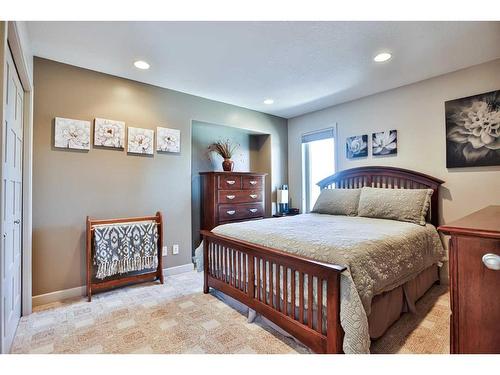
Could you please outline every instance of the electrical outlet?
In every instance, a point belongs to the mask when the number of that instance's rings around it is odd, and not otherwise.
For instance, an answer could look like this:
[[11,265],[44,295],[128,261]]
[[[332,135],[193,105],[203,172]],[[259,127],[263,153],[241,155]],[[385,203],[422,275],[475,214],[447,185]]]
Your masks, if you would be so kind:
[[172,247],[172,253],[175,255],[179,254],[179,246],[178,244],[174,244]]
[[168,254],[168,246],[163,246],[162,251],[162,256],[167,256]]

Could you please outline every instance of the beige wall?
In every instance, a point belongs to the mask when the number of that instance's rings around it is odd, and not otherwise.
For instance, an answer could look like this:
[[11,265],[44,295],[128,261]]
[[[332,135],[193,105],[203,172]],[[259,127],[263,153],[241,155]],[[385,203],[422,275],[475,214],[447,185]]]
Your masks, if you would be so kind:
[[[161,209],[165,219],[165,244],[169,246],[169,255],[165,258],[166,268],[191,262],[191,125],[194,120],[247,129],[272,135],[272,187],[287,181],[287,137],[286,120],[246,109],[83,69],[43,59],[36,58],[34,69],[35,100],[34,117],[33,221],[33,294],[36,295],[83,285],[85,280],[84,257],[84,245],[85,217],[117,217],[149,214]],[[99,117],[125,121],[126,125],[154,129],[159,125],[181,129],[181,154],[156,154],[152,157],[130,156],[126,152],[91,148],[90,152],[78,152],[53,149],[53,121],[56,116],[87,120]],[[180,255],[171,255],[171,246],[175,243],[180,244]]]
[[[441,191],[441,222],[449,222],[491,204],[500,204],[500,167],[486,167],[446,169],[445,138],[445,120],[444,101],[500,89],[500,59],[494,61],[399,88],[294,118],[288,121],[288,156],[290,192],[294,205],[298,206],[302,198],[300,137],[303,133],[337,124],[338,130],[338,166],[340,170],[366,165],[382,165],[402,167],[422,172],[446,180]],[[347,136],[367,134],[371,137],[372,132],[392,129],[398,129],[398,154],[394,157],[369,157],[362,160],[347,160],[345,156],[345,141]]]

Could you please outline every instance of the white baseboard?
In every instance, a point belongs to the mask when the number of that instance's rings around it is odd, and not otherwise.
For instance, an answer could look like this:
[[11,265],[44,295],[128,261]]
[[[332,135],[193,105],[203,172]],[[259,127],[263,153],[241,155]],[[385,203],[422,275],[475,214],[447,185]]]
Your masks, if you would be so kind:
[[[32,306],[38,306],[50,303],[62,301],[66,299],[85,296],[86,294],[86,286],[76,287],[52,292],[35,296],[32,297]],[[163,269],[164,276],[170,276],[192,271],[194,268],[193,262],[179,266],[173,267]]]
[[174,267],[166,268],[163,271],[164,276],[170,276],[179,274],[189,272],[194,270],[194,265],[193,263],[190,263],[186,264]]
[[32,307],[43,305],[50,303],[62,301],[66,299],[78,297],[85,296],[86,292],[86,288],[87,287],[83,286],[78,287],[56,291],[48,293],[35,296],[32,297]]

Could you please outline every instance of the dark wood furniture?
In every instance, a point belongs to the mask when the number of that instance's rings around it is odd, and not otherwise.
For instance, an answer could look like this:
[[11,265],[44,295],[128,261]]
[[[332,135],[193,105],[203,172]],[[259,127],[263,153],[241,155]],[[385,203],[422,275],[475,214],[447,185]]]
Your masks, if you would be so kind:
[[[344,266],[320,262],[312,259],[295,255],[278,250],[215,234],[207,230],[201,230],[204,241],[204,293],[208,293],[210,287],[221,291],[245,304],[287,331],[317,353],[343,353],[343,332],[340,322],[340,274],[345,270]],[[433,190],[429,220],[436,224],[438,216],[438,187],[444,181],[416,172],[402,169],[386,167],[362,167],[346,170],[335,174],[317,183],[321,189],[338,188],[358,188],[364,186],[413,189],[418,188],[429,188]],[[318,291],[318,301],[326,299],[326,312],[322,303],[317,303],[314,312],[313,283]],[[288,287],[280,292],[280,285],[287,285],[291,284],[290,304],[282,302],[288,301]],[[313,281],[305,289],[304,282],[306,278]],[[323,295],[323,287],[326,283],[326,295]],[[308,303],[307,310],[305,308],[306,294]],[[298,276],[298,283],[292,275]],[[298,302],[298,309],[293,308]]]
[[450,338],[450,347],[451,353],[500,353],[500,206],[490,206],[458,220],[438,228],[443,234],[451,235],[449,246],[449,260],[451,313]]
[[[163,276],[162,258],[163,236],[163,221],[161,212],[157,212],[154,216],[135,217],[112,219],[93,219],[87,216],[86,223],[86,261],[87,265],[86,282],[86,289],[88,301],[91,301],[92,292],[96,292],[115,287],[122,286],[136,282],[140,282],[154,280],[159,280],[162,285],[164,281]],[[93,228],[95,225],[129,223],[139,221],[155,221],[157,225],[158,235],[158,265],[155,271],[149,272],[135,272],[127,274],[123,276],[113,276],[102,280],[94,280],[93,266],[93,253],[94,243]]]
[[231,222],[263,218],[265,214],[264,212],[265,192],[265,173],[235,172],[201,172],[202,180],[202,198],[201,196],[202,210],[201,229],[210,230],[221,224]]

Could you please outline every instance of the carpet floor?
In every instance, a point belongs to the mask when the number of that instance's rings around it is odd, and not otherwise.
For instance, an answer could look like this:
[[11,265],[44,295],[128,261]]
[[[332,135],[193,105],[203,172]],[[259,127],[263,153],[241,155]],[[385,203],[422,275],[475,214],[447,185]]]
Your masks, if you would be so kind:
[[[204,295],[201,291],[203,274],[194,272],[166,277],[164,286],[157,283],[146,283],[99,294],[93,297],[91,304],[82,298],[37,307],[33,314],[21,319],[12,348],[11,353],[237,353],[256,353],[269,354],[292,353],[310,353],[306,347],[272,329],[260,317],[253,323],[248,323],[244,309],[231,307],[212,294]],[[383,337],[372,343],[371,353],[449,353],[449,294],[446,286],[435,286],[416,304],[417,314],[405,314],[387,332]]]

